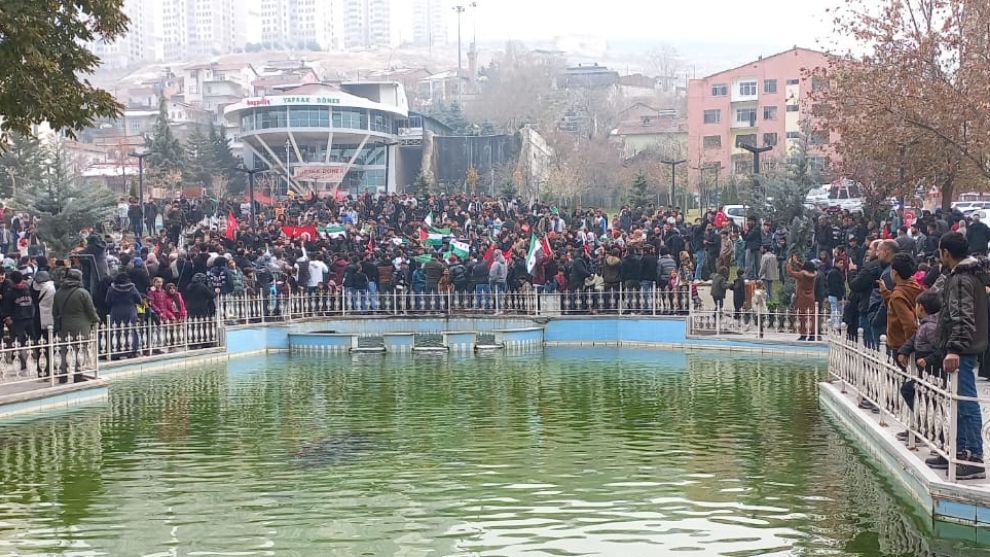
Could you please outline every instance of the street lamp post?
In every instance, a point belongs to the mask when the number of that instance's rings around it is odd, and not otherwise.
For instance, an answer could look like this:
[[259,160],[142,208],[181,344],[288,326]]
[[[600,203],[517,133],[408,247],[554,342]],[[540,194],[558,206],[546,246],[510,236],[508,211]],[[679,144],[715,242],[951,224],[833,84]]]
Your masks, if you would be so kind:
[[144,184],[143,176],[144,170],[144,159],[150,155],[150,152],[139,153],[135,152],[131,152],[129,156],[139,159],[139,201],[141,212],[141,221],[139,227],[139,235],[138,242],[144,234],[145,220]]
[[244,173],[249,176],[249,199],[250,205],[249,214],[251,221],[252,232],[256,234],[257,228],[257,221],[255,207],[255,175],[263,172],[267,172],[267,170],[263,170],[235,167],[232,170]]
[[458,40],[457,38],[458,48],[458,76],[460,76],[463,69],[462,62],[462,50],[461,27],[461,16],[466,10],[465,6],[461,5],[453,6],[453,10],[457,13],[457,32]]
[[661,164],[665,164],[670,166],[671,176],[671,186],[669,198],[670,198],[670,205],[674,206],[675,199],[676,177],[676,167],[687,162],[686,160],[679,160],[675,161],[661,161]]

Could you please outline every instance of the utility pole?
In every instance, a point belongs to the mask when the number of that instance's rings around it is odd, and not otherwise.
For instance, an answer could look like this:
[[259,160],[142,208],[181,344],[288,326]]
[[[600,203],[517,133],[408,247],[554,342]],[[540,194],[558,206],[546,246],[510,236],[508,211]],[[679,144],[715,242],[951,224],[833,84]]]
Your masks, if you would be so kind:
[[290,174],[291,176],[290,165],[290,150],[292,145],[290,139],[286,139],[285,147],[286,151],[286,186],[285,195],[288,196],[288,193],[291,187],[291,181]]
[[253,233],[257,233],[257,223],[255,205],[255,175],[264,172],[270,172],[267,170],[261,170],[238,167],[232,168],[232,170],[248,174],[249,178],[249,193],[250,209],[249,214],[251,221],[251,228]]
[[143,176],[144,172],[144,159],[150,155],[150,152],[141,153],[133,152],[129,156],[139,159],[139,201],[141,212],[140,237],[136,239],[139,243],[144,234],[145,220],[144,182]]
[[462,47],[461,24],[462,15],[466,10],[465,6],[461,5],[453,6],[453,10],[457,13],[457,33],[458,55],[458,76],[460,76],[463,70],[462,59]]
[[671,188],[669,194],[669,204],[674,207],[675,203],[676,174],[676,167],[681,164],[685,164],[687,160],[678,160],[676,161],[661,161],[661,163],[670,166],[671,178]]

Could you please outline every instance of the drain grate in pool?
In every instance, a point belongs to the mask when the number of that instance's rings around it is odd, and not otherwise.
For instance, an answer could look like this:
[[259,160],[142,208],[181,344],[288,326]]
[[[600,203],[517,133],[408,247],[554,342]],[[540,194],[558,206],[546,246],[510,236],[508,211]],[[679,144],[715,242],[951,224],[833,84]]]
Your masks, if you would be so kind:
[[414,338],[414,346],[424,348],[440,348],[444,346],[443,341],[443,335],[438,333],[424,333],[420,334],[416,334]]
[[490,333],[483,333],[477,335],[476,340],[476,345],[486,346],[490,346],[495,344],[495,335]]
[[358,336],[358,348],[362,349],[371,348],[384,348],[384,337],[380,336]]

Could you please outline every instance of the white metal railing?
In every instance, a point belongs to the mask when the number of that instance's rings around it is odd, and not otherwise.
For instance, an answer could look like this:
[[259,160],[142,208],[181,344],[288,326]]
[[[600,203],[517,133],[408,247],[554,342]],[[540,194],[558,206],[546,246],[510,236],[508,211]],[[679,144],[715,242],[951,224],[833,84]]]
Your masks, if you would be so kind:
[[108,318],[107,323],[100,328],[100,356],[114,360],[125,358],[156,355],[184,350],[215,347],[221,345],[223,337],[220,324],[215,317],[190,317],[184,320],[172,321],[147,320],[143,322],[127,323],[114,322]]
[[91,379],[99,377],[97,337],[93,335],[85,337],[59,337],[49,330],[47,335],[36,341],[29,339],[4,343],[0,350],[0,386],[29,389],[33,386],[53,385],[73,381],[77,377]]
[[721,310],[712,309],[692,310],[687,320],[687,335],[692,336],[726,336],[755,338],[777,340],[796,340],[800,339],[824,342],[827,331],[839,328],[839,318],[827,312],[790,310],[760,311],[747,310],[737,312],[731,309],[725,308]]
[[[878,346],[873,347],[865,345],[863,330],[856,335],[848,335],[844,329],[829,331],[827,337],[829,344],[829,376],[838,383],[842,393],[852,393],[879,412],[879,422],[883,427],[895,422],[908,432],[908,447],[914,449],[920,443],[949,462],[947,476],[950,482],[956,482],[956,464],[974,464],[957,457],[958,416],[960,403],[977,403],[982,416],[986,416],[990,408],[990,388],[983,382],[978,382],[978,397],[959,396],[958,391],[958,374],[943,374],[939,368],[918,369],[913,356],[904,368],[898,364],[882,337]],[[985,447],[990,446],[990,432],[981,425],[979,433]],[[901,391],[907,383],[912,387],[906,394]],[[914,395],[909,402],[907,397],[912,390]],[[977,465],[987,465],[985,451],[984,462]]]
[[468,314],[507,314],[536,316],[565,314],[668,315],[686,315],[692,307],[700,308],[700,300],[691,294],[690,285],[672,290],[665,289],[627,290],[623,288],[612,290],[583,289],[579,291],[551,292],[530,289],[515,291],[496,290],[483,288],[467,291],[454,290],[448,292],[395,289],[375,292],[348,288],[332,291],[303,291],[273,295],[225,296],[220,303],[220,314],[227,324],[294,320],[334,316],[363,315]]

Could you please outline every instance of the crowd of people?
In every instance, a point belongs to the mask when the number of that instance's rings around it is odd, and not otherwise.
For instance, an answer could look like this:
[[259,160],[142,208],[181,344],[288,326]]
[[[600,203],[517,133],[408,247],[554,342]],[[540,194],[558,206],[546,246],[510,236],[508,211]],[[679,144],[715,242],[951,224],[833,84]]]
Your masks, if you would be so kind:
[[[568,293],[573,311],[608,311],[609,293],[651,293],[641,299],[659,300],[679,288],[689,287],[693,304],[701,304],[695,286],[705,281],[718,311],[731,291],[735,313],[773,304],[791,311],[823,313],[874,348],[882,345],[904,366],[914,361],[921,369],[960,373],[960,395],[975,396],[976,369],[986,376],[987,346],[987,252],[990,229],[976,214],[969,219],[958,212],[893,210],[877,221],[846,212],[818,214],[810,246],[793,246],[786,224],[752,216],[739,223],[718,208],[688,220],[678,207],[623,207],[611,216],[599,208],[562,209],[548,204],[457,194],[425,197],[371,194],[342,198],[295,197],[270,204],[182,199],[164,204],[123,199],[113,223],[80,231],[80,246],[66,254],[48,254],[37,240],[31,215],[9,213],[0,218],[0,315],[8,340],[45,339],[50,329],[61,335],[85,336],[98,323],[172,322],[215,315],[222,296],[267,296],[291,292],[353,297],[360,309],[372,309],[376,297],[398,291],[420,295],[460,292],[475,304],[483,298],[526,291]],[[977,402],[960,404],[960,477],[982,475],[981,419]],[[815,333],[802,323],[801,340],[816,340]],[[793,280],[793,293],[783,300],[786,280]],[[948,465],[934,457],[932,466]]]

